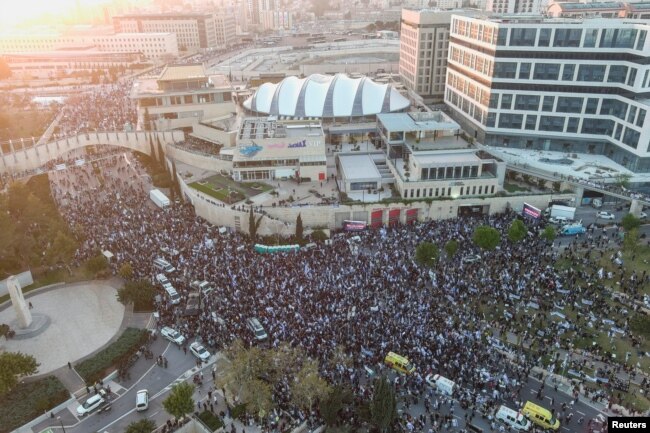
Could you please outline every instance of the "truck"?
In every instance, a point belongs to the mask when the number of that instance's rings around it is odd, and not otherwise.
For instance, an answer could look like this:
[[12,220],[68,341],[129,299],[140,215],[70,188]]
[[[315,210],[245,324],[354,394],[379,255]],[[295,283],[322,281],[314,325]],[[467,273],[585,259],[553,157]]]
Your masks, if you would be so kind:
[[198,290],[191,292],[189,292],[185,308],[183,314],[185,316],[192,316],[200,314],[200,295]]
[[162,209],[163,209],[169,206],[171,202],[170,202],[169,198],[164,195],[160,190],[156,189],[152,189],[151,191],[150,189],[150,198],[156,205]]
[[575,217],[576,208],[567,206],[559,205],[555,204],[545,210],[545,216],[552,218],[562,217],[572,221]]
[[565,225],[560,231],[560,235],[567,236],[578,235],[583,234],[586,232],[586,228],[580,223],[576,224]]

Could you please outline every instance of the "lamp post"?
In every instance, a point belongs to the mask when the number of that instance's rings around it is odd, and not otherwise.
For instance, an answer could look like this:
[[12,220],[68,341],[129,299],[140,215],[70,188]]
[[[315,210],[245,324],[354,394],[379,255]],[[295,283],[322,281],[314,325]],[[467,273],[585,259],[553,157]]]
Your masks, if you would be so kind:
[[62,430],[63,428],[63,433],[66,433],[66,431],[61,418],[62,417],[58,416],[57,419],[60,423]]

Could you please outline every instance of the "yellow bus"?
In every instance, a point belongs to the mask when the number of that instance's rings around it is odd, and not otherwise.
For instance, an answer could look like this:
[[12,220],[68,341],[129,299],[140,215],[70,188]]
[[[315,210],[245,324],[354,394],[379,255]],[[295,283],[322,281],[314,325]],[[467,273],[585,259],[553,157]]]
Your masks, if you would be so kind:
[[549,410],[534,403],[529,401],[527,401],[522,410],[522,413],[534,423],[546,429],[558,430],[560,427],[560,422],[553,415]]

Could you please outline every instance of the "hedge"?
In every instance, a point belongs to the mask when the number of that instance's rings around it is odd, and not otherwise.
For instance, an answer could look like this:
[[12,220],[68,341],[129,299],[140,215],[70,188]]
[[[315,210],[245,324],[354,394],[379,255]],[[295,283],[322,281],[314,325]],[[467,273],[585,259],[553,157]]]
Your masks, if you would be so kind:
[[148,336],[148,332],[143,329],[131,328],[127,328],[121,336],[107,347],[92,357],[76,365],[75,369],[80,376],[85,380],[87,384],[93,384],[102,379],[108,369],[131,357],[145,342]]
[[20,383],[13,388],[7,394],[0,396],[0,433],[8,433],[57,406],[70,398],[70,394],[62,383],[54,376],[48,376],[42,379],[26,383]]
[[204,411],[199,414],[199,419],[209,428],[214,431],[224,426],[224,425],[220,418],[215,415],[209,411]]

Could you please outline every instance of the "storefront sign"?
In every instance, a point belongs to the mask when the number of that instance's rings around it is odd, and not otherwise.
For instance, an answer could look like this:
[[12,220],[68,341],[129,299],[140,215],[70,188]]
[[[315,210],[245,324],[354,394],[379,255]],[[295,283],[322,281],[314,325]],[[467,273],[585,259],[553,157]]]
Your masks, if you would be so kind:
[[306,140],[302,140],[302,141],[295,143],[290,144],[289,143],[288,148],[299,148],[306,147]]

